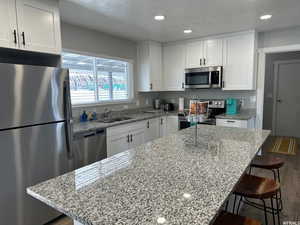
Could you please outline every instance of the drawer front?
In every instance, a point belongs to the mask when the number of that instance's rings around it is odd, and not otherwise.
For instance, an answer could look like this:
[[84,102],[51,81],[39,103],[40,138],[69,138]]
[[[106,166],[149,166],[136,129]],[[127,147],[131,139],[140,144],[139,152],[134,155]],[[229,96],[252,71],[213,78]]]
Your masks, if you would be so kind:
[[131,131],[141,129],[145,129],[145,121],[140,121],[136,122],[128,123],[121,125],[116,126],[109,128],[107,128],[107,136],[112,136],[120,134],[127,133]]
[[243,128],[247,128],[247,120],[239,120],[223,119],[218,119],[216,120],[216,124],[217,126],[232,127]]

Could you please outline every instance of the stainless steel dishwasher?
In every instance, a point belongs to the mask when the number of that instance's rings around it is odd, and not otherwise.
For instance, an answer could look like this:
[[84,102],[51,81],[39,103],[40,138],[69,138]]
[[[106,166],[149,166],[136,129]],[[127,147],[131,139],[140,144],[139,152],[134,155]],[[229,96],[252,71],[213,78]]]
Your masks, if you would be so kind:
[[74,135],[73,145],[74,157],[74,165],[75,169],[82,167],[87,165],[101,160],[107,157],[106,140],[106,130],[104,129],[97,129],[93,131],[82,132]]

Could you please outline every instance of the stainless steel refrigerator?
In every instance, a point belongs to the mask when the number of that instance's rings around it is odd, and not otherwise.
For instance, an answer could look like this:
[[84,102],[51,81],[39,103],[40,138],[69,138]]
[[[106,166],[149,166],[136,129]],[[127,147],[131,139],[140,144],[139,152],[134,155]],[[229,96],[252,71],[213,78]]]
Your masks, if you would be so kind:
[[27,195],[25,189],[30,186],[67,172],[71,169],[71,116],[71,107],[69,89],[69,79],[68,70],[57,68],[7,64],[0,64],[0,103],[1,107],[0,120],[0,175],[1,179],[0,188],[0,225],[42,225],[60,214],[45,205]]

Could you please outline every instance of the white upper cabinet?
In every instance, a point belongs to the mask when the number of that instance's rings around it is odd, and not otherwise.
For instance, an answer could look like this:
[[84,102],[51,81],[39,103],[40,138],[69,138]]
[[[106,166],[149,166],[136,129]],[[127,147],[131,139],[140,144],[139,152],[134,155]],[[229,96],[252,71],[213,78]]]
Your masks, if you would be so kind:
[[204,57],[203,62],[205,66],[219,66],[223,65],[223,58],[222,60],[223,54],[223,44],[222,39],[213,39],[211,40],[205,40],[204,43]]
[[186,44],[186,68],[196,68],[202,66],[202,65],[204,62],[204,42],[202,41],[198,41],[194,42],[191,42]]
[[210,40],[203,40],[199,41],[189,42],[186,45],[186,68],[195,68],[205,66],[218,66],[222,65],[222,39],[212,39]]
[[1,0],[0,3],[0,10],[1,8],[0,17],[0,47],[9,48],[18,48],[18,41],[17,26],[16,13],[15,11],[16,5],[15,1],[11,0]]
[[20,38],[21,45],[20,45],[22,49],[32,51],[52,53],[56,54],[60,54],[61,48],[61,43],[60,20],[59,15],[58,6],[56,1],[51,1],[25,0],[17,0],[17,7],[18,23]]
[[[0,13],[0,17],[7,13],[7,18],[9,18],[9,23],[5,20],[0,20],[5,22],[0,22],[0,27],[6,35],[0,34],[0,47],[16,48],[28,51],[56,54],[61,54],[61,43],[60,20],[58,4],[58,0],[5,0],[0,2],[2,12]],[[15,39],[14,30],[17,34]],[[5,43],[5,38],[9,38]]]
[[240,34],[224,38],[223,43],[224,47],[223,64],[223,79],[224,81],[223,90],[251,90],[255,89],[256,69],[256,32],[247,32],[249,33]]
[[186,49],[184,44],[169,44],[171,45],[167,45],[163,46],[163,80],[164,90],[167,91],[183,91],[184,89],[184,79],[185,59],[186,57],[185,53],[185,49]]
[[138,91],[144,92],[153,91],[162,91],[162,48],[160,43],[149,41],[145,42],[139,44],[137,49],[138,63]]

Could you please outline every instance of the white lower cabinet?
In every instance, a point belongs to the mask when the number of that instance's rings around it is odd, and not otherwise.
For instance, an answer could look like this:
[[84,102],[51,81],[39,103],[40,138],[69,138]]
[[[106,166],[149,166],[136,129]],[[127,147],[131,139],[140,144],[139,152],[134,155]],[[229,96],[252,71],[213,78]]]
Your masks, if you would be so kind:
[[144,121],[146,122],[145,137],[145,142],[148,142],[156,139],[160,137],[160,119],[158,118],[153,118],[155,119],[151,119]]
[[246,128],[255,128],[255,121],[254,117],[248,120],[242,120],[226,119],[217,119],[216,121],[216,125],[219,126],[229,127]]
[[112,127],[107,129],[107,157],[110,157],[114,155],[135,147],[144,143],[145,139],[145,135],[144,122],[142,121],[140,122],[135,122],[123,125]]
[[155,118],[126,124],[109,128],[107,128],[107,158],[127,150],[138,146],[147,142],[152,141],[160,137],[163,137],[178,131],[178,116],[162,116],[164,117]]
[[167,116],[166,120],[167,120],[166,125],[166,129],[167,131],[166,130],[167,135],[171,134],[178,131],[179,129],[179,127],[178,116]]

